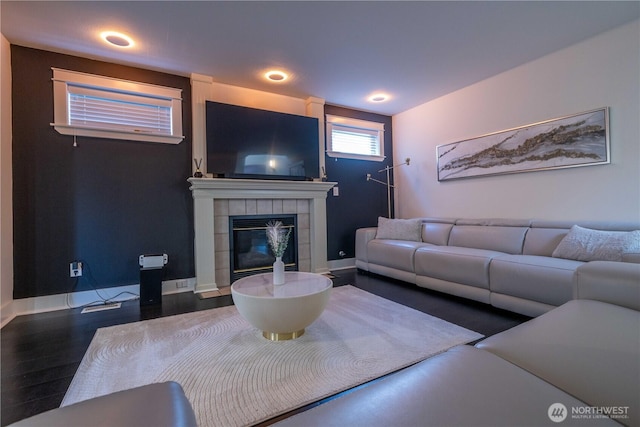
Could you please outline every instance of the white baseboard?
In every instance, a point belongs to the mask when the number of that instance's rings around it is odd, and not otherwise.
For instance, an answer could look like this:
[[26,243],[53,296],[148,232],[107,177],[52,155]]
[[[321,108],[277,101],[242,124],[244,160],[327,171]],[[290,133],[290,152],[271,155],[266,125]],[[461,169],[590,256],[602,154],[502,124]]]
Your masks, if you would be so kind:
[[336,260],[332,260],[328,261],[328,265],[329,269],[333,271],[336,270],[355,268],[355,258],[344,258],[346,259]]
[[13,300],[6,302],[0,306],[0,329],[10,322],[10,321],[14,319],[16,315],[13,310]]
[[[4,304],[0,308],[0,328],[2,328],[17,316],[47,312],[81,307],[91,303],[113,298],[120,294],[114,301],[124,301],[137,298],[132,294],[139,295],[140,289],[139,284],[100,289],[97,292],[93,290],[13,300]],[[162,281],[162,294],[167,295],[185,292],[195,292],[196,278],[188,278]],[[328,261],[328,267],[331,271],[351,268],[355,268],[355,258]]]
[[[131,285],[77,292],[20,299],[17,299],[5,304],[1,307],[1,318],[0,329],[17,316],[47,312],[81,307],[93,303],[101,303],[103,299],[109,300],[115,297],[114,302],[121,301],[125,301],[139,298],[140,288],[139,284]],[[184,292],[193,292],[196,282],[195,278],[171,280],[162,282],[162,294],[166,295]],[[178,285],[183,286],[178,289]]]
[[[168,280],[162,282],[162,294],[166,295],[187,292],[195,292],[196,279],[194,276],[193,278],[183,279]],[[181,287],[177,287],[180,285]]]
[[[114,301],[122,301],[134,299],[135,295],[139,295],[139,285],[128,285],[118,287],[106,288],[95,290],[75,292],[31,298],[17,299],[13,301],[13,310],[16,316],[46,312],[80,307],[94,303],[99,303],[104,299],[116,298]],[[122,293],[124,294],[117,296]]]

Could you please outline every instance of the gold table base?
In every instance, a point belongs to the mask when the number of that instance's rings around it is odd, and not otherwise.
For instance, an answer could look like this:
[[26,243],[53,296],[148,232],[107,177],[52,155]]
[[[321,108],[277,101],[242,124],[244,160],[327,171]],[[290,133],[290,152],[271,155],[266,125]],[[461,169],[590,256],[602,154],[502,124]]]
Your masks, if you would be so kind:
[[272,341],[282,341],[295,339],[301,337],[305,333],[305,329],[303,329],[298,331],[286,333],[278,333],[263,331],[263,337]]

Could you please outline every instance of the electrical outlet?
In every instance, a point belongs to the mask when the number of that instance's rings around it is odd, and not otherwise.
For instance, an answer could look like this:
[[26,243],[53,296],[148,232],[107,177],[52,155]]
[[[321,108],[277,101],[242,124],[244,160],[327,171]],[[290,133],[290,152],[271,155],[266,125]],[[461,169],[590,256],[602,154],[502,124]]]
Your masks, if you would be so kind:
[[188,285],[187,280],[177,280],[176,283],[176,288],[186,288]]
[[81,277],[82,275],[82,262],[76,261],[70,263],[70,277],[74,278],[77,277]]

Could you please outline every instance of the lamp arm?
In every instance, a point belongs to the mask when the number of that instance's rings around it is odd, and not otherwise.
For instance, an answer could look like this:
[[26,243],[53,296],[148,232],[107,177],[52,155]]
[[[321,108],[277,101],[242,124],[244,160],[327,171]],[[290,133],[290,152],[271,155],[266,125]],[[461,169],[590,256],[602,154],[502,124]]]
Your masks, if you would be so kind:
[[366,174],[366,179],[367,181],[371,181],[379,183],[385,185],[385,186],[388,185],[387,183],[373,178],[372,179],[371,174]]
[[391,218],[391,189],[396,187],[391,183],[390,171],[395,168],[401,166],[410,164],[410,158],[407,157],[404,163],[399,164],[391,166],[387,166],[383,169],[382,169],[377,172],[386,172],[386,182],[375,179],[371,177],[371,174],[367,174],[366,177],[367,181],[373,181],[386,186],[387,188],[387,198],[388,218]]
[[393,169],[400,166],[406,165],[410,165],[410,158],[406,158],[405,161],[405,162],[395,165],[391,166],[387,166],[384,168],[380,170],[378,170],[378,172],[382,172]]
[[390,184],[387,183],[373,178],[369,178],[368,181],[372,181],[386,186],[388,185],[392,188],[394,188],[394,185]]

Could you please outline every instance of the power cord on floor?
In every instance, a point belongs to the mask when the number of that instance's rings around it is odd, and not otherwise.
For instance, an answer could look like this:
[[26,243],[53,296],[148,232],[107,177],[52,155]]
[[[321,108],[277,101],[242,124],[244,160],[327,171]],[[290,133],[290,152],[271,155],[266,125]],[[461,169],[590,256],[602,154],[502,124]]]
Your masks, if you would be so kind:
[[[83,276],[76,277],[70,291],[66,295],[66,306],[71,309],[88,307],[118,303],[136,300],[140,298],[138,294],[128,291],[123,291],[112,297],[106,297],[101,294],[97,286],[97,282],[93,275],[89,265],[86,261],[81,261],[85,275]],[[99,299],[88,303],[73,307],[70,302],[70,296],[77,288],[82,277],[86,277],[87,283],[96,293]],[[119,296],[127,294],[133,296],[130,298],[122,300],[116,300]]]

